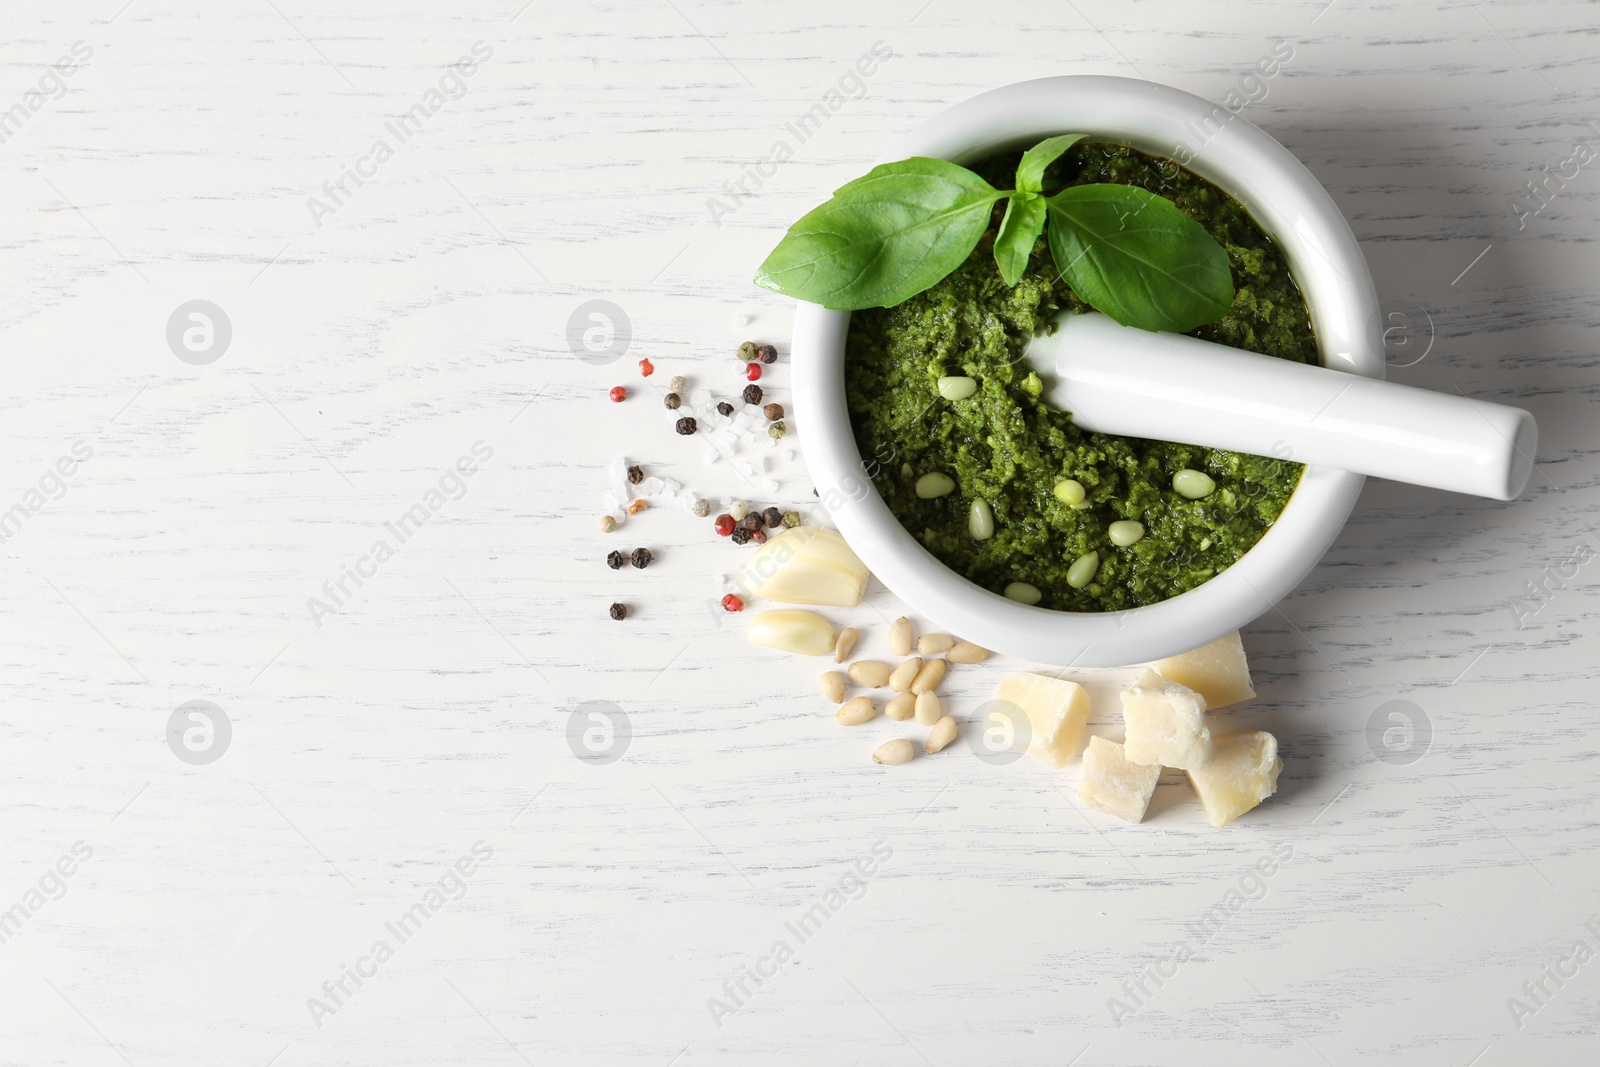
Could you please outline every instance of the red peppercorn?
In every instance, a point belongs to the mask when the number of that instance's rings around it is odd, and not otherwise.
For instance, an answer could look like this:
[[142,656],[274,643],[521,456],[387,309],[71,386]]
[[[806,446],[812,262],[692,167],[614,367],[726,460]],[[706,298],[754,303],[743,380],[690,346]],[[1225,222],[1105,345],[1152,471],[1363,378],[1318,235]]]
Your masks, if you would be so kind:
[[759,380],[762,375],[762,365],[757,362],[752,362],[746,365],[745,374],[748,380],[753,381]]
[[729,514],[721,514],[715,520],[715,528],[717,533],[721,536],[728,536],[732,534],[736,526],[735,520]]
[[742,611],[745,605],[741,598],[734,594],[726,594],[722,599],[721,603],[725,610],[731,612],[737,612]]
[[751,532],[750,538],[751,542],[759,545],[764,544],[767,540],[767,536],[763,530],[756,530]]
[[654,367],[650,360],[647,358],[639,360],[639,366],[641,375],[647,377],[654,373]]
[[627,398],[627,390],[621,386],[614,386],[608,391],[609,398],[612,402],[621,403]]

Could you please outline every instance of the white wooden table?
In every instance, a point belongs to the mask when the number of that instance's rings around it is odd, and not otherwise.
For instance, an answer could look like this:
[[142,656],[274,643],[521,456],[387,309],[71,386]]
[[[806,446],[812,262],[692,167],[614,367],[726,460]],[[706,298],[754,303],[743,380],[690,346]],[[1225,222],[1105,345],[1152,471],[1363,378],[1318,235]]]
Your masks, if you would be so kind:
[[[1600,895],[1595,563],[1565,563],[1597,530],[1596,163],[1554,184],[1539,213],[1521,192],[1600,139],[1594,5],[1560,0],[1397,5],[1367,2],[839,3],[394,2],[87,0],[7,6],[0,50],[4,496],[0,1063],[33,1065],[608,1064],[1580,1064],[1600,1046]],[[985,765],[963,747],[886,773],[867,754],[890,730],[840,731],[813,690],[816,664],[762,654],[712,608],[740,553],[682,510],[652,508],[606,539],[594,529],[611,461],[625,454],[709,496],[812,506],[801,461],[777,459],[770,496],[670,431],[656,391],[675,372],[732,392],[739,340],[786,341],[790,311],[747,280],[784,225],[874,158],[888,136],[965,96],[1016,79],[1067,73],[1141,75],[1214,98],[1256,95],[1242,112],[1296,151],[1349,214],[1395,320],[1396,380],[1525,405],[1541,422],[1539,469],[1526,499],[1505,505],[1373,482],[1327,559],[1295,594],[1245,632],[1261,696],[1226,718],[1276,731],[1287,752],[1280,795],[1227,831],[1211,831],[1179,778],[1161,786],[1147,825],[1117,825],[1074,804],[1075,772]],[[625,310],[632,343],[608,368],[573,358],[568,317],[594,299]],[[610,762],[574,756],[572,713],[588,700],[616,707]],[[219,307],[232,335],[193,333],[189,363],[168,342],[168,319],[194,299]],[[945,702],[967,715],[1018,662],[995,660],[951,674]],[[854,620],[877,655],[898,601],[877,587]],[[642,543],[658,554],[649,572],[606,570],[603,553]],[[1241,81],[1279,41],[1294,54],[1270,82]],[[1116,671],[1085,677],[1114,731]],[[832,92],[843,99],[803,140],[789,126]],[[893,55],[858,83],[849,72],[876,44]],[[1386,731],[1397,706],[1427,727]],[[762,384],[787,401],[784,363]]]

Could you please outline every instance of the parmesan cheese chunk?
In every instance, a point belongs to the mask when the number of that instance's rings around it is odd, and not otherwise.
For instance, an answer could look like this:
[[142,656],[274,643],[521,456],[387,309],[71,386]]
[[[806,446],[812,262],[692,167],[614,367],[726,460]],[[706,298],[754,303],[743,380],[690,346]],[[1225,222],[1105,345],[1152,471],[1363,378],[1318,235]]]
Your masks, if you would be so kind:
[[1079,800],[1091,807],[1130,822],[1138,823],[1143,819],[1161,773],[1160,766],[1134,764],[1126,758],[1124,746],[1098,736],[1092,736],[1084,753],[1078,791]]
[[1151,670],[1146,670],[1135,683],[1121,694],[1126,730],[1126,758],[1137,764],[1165,766],[1186,770],[1204,767],[1217,756],[1205,718],[1206,701],[1200,694]]
[[996,699],[1016,705],[1026,715],[1030,729],[1028,753],[1053,768],[1062,768],[1076,755],[1090,714],[1091,702],[1087,692],[1075,682],[1022,671],[1004,678],[996,689]]
[[1205,698],[1208,708],[1217,709],[1251,698],[1255,695],[1239,632],[1235,631],[1202,647],[1186,653],[1157,661],[1154,665],[1155,670],[1165,677],[1198,692]]
[[1272,734],[1261,731],[1237,731],[1221,735],[1216,740],[1217,758],[1205,768],[1189,770],[1188,774],[1211,824],[1218,828],[1224,827],[1274,793],[1282,764],[1277,752],[1277,741]]

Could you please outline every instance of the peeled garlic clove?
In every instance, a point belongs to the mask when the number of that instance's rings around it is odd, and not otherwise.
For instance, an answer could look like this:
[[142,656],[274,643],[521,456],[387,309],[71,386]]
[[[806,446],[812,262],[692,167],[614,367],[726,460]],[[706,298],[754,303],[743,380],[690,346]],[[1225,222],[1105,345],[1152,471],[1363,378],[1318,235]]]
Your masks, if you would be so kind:
[[828,671],[820,675],[819,686],[825,698],[834,703],[840,703],[844,700],[845,680],[843,675],[835,671]]
[[750,621],[747,632],[748,639],[755,644],[801,655],[828,655],[835,648],[835,633],[831,623],[815,613],[801,610],[777,610],[757,614]]
[[917,723],[931,727],[944,718],[941,702],[937,694],[931,691],[926,691],[915,696],[914,712]]
[[916,650],[925,657],[949,651],[955,644],[955,639],[947,634],[926,634],[919,639]]
[[836,647],[834,651],[835,662],[842,664],[847,660],[854,649],[859,638],[859,631],[853,627],[845,627],[839,631]]
[[837,532],[823,527],[801,526],[771,536],[750,558],[741,572],[740,583],[750,595],[785,603],[854,607],[860,603],[870,576],[868,570]]

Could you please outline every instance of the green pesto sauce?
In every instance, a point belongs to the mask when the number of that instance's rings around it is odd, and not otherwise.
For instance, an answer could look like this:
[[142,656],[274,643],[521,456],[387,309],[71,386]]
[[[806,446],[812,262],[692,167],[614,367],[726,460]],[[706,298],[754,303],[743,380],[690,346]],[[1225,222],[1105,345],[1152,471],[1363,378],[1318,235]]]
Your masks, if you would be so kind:
[[[1057,276],[1043,235],[1036,243],[1026,275],[1014,289],[1003,284],[991,250],[1004,205],[1002,200],[982,241],[964,264],[938,285],[893,307],[854,312],[847,344],[846,384],[856,441],[878,491],[897,518],[947,566],[995,593],[1020,580],[1041,590],[1041,607],[1080,612],[1120,610],[1159,602],[1197,587],[1239,559],[1275,521],[1301,477],[1300,464],[1220,450],[1087,432],[1038,398],[1043,385],[1019,356],[1031,337],[1045,330],[1059,310],[1090,311]],[[1173,164],[1115,144],[1081,144],[1070,151],[1046,173],[1046,193],[1067,185],[1107,182],[1137,185],[1168,198],[1203,226],[1228,251],[1237,295],[1227,316],[1191,335],[1242,349],[1312,364],[1317,357],[1308,311],[1281,252],[1235,199]],[[1172,475],[1185,468],[1204,471],[1217,486],[1207,498],[1189,501],[1172,490]],[[934,471],[950,475],[958,487],[946,497],[923,501],[912,490],[918,476]],[[944,375],[966,375],[980,383],[976,395],[954,403],[940,397],[935,383]],[[968,511],[978,497],[989,503],[997,531],[982,542],[968,534]],[[988,160],[975,169],[998,188],[1010,188],[1018,154]],[[1101,562],[1091,583],[1075,590],[1065,580],[1071,563],[1092,550]],[[1145,537],[1130,547],[1115,547],[1108,537],[1109,524],[1126,518],[1144,524]],[[1076,509],[1059,501],[1051,490],[1062,478],[1076,479],[1088,493]]]

